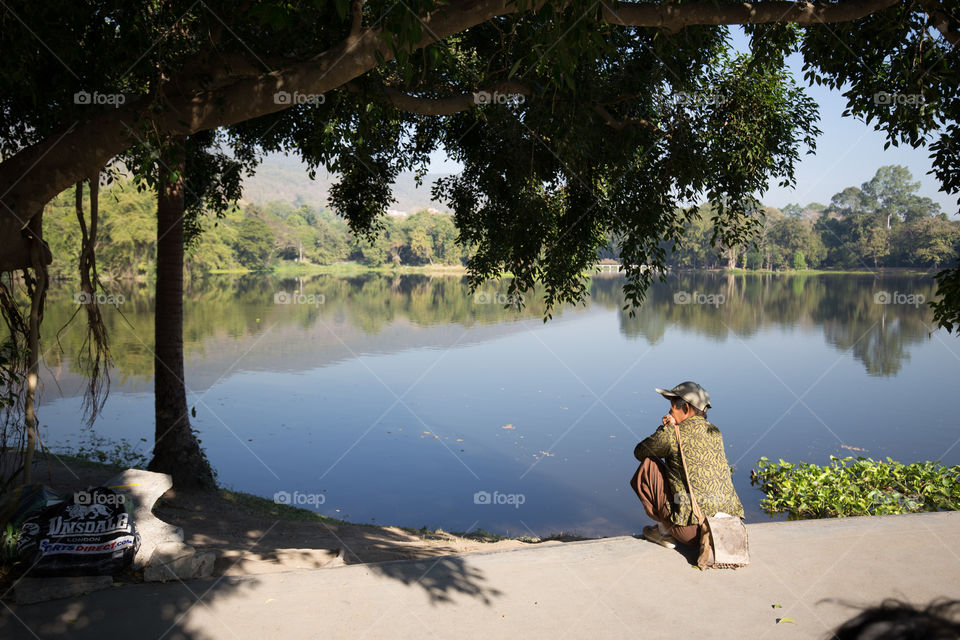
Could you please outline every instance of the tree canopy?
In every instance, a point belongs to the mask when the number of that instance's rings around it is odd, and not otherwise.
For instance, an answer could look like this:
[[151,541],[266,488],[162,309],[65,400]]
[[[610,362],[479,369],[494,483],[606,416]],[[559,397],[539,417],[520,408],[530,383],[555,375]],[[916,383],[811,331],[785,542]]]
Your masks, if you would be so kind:
[[[957,17],[938,0],[844,0],[815,4],[803,2],[558,3],[493,0],[418,1],[398,4],[377,1],[204,3],[116,3],[94,0],[48,5],[19,1],[3,4],[0,46],[8,55],[0,75],[0,233],[12,239],[58,193],[118,159],[149,166],[166,138],[212,131],[237,161],[250,165],[261,150],[293,149],[309,163],[341,174],[330,201],[357,234],[375,236],[390,200],[390,183],[402,169],[424,170],[430,152],[442,146],[465,170],[435,186],[435,192],[453,209],[461,242],[477,246],[469,265],[473,285],[509,270],[521,291],[542,280],[547,307],[585,295],[582,273],[613,234],[627,266],[627,301],[639,303],[651,277],[641,266],[665,262],[664,241],[677,244],[699,201],[710,200],[716,211],[714,235],[722,246],[742,245],[761,225],[757,197],[771,180],[792,185],[796,160],[816,140],[816,107],[786,72],[784,58],[794,50],[803,54],[807,80],[842,89],[849,113],[885,130],[890,144],[930,145],[936,174],[947,194],[960,189],[958,116]],[[732,53],[727,25],[744,24],[752,43],[748,55]],[[877,240],[864,236],[877,261],[884,259]],[[417,239],[417,251],[426,256],[426,238]],[[883,202],[885,210],[900,211],[898,202]],[[940,319],[958,318],[948,305]]]

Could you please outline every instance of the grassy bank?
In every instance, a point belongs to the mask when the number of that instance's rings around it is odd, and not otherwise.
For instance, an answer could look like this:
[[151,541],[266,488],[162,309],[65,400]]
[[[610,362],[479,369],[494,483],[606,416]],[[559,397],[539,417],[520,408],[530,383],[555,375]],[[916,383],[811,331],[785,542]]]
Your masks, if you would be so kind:
[[[370,266],[355,262],[342,262],[329,265],[301,264],[290,262],[283,262],[265,273],[285,277],[320,275],[355,275],[371,273],[393,275],[419,274],[449,276],[465,276],[469,272],[464,265],[441,265],[443,264],[417,266],[393,265]],[[621,276],[622,272],[598,271],[592,267],[584,271],[582,275],[590,277]],[[509,271],[505,271],[501,278],[512,278],[513,274]],[[235,271],[214,271],[213,273],[238,273]]]
[[778,271],[762,269],[745,269],[738,268],[734,269],[703,270],[735,275],[818,275],[825,274],[848,275],[882,275],[886,274],[895,275],[933,275],[937,270],[925,270],[910,268],[881,268],[874,270],[829,270],[807,269],[800,270],[788,269]]
[[450,265],[396,266],[391,264],[378,266],[367,265],[356,262],[343,262],[326,265],[307,263],[283,262],[270,269],[266,270],[233,269],[229,270],[213,270],[209,273],[216,275],[241,274],[249,274],[253,273],[274,275],[281,277],[288,277],[322,275],[358,275],[371,273],[384,274],[417,274],[462,276],[468,272],[463,265]]

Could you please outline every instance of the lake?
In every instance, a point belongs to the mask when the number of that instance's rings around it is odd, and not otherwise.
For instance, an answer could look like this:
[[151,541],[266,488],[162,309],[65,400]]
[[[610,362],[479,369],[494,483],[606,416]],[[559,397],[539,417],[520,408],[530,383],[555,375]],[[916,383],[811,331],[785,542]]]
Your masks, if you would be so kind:
[[[503,308],[507,287],[489,284],[471,296],[462,277],[372,275],[283,280],[264,276],[210,278],[190,285],[185,304],[186,379],[193,423],[223,486],[293,503],[348,521],[465,531],[480,529],[513,536],[564,533],[598,536],[638,533],[648,520],[627,482],[635,469],[634,444],[655,430],[669,404],[653,391],[692,378],[711,394],[710,421],[719,426],[749,523],[770,520],[758,508],[763,494],[749,484],[750,470],[761,456],[825,464],[831,455],[863,455],[909,462],[929,459],[960,464],[958,419],[948,411],[960,372],[960,339],[932,326],[933,278],[901,275],[758,275],[680,274],[654,285],[635,316],[622,309],[621,276],[595,276],[586,305],[561,309],[545,324],[541,300],[530,294],[524,312]],[[92,432],[80,423],[83,380],[74,370],[73,360],[84,326],[76,320],[60,332],[61,354],[54,336],[76,307],[70,283],[55,285],[48,298],[40,420],[48,446],[74,448],[93,437],[126,441],[148,454],[153,436],[152,354],[153,299],[147,287],[108,285],[119,306],[106,313],[115,362],[111,394]]]

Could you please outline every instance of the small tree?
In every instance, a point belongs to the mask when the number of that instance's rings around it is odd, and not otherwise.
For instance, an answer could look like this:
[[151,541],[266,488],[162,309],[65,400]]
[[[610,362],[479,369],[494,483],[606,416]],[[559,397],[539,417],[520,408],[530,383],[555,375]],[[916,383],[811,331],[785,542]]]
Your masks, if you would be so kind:
[[235,247],[237,258],[242,265],[251,269],[261,269],[268,265],[274,254],[274,234],[263,220],[254,215],[248,215],[243,221],[240,226]]
[[797,250],[793,253],[792,262],[792,268],[796,270],[806,270],[807,268],[805,257],[802,251]]

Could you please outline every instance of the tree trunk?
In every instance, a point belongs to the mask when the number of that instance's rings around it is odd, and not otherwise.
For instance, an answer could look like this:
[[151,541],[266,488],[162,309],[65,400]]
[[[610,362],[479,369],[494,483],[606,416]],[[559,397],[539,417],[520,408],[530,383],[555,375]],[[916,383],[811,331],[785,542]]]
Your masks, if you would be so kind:
[[723,254],[723,256],[726,260],[726,269],[736,269],[739,258],[739,252],[737,248],[731,247],[726,250]]
[[155,355],[154,359],[155,415],[155,441],[153,457],[148,468],[153,471],[168,473],[173,477],[174,485],[179,488],[194,488],[214,486],[212,471],[190,426],[184,379],[183,336],[184,200],[183,177],[184,161],[181,149],[171,168],[179,172],[176,181],[170,182],[170,169],[162,166],[158,188],[157,275],[155,313]]

